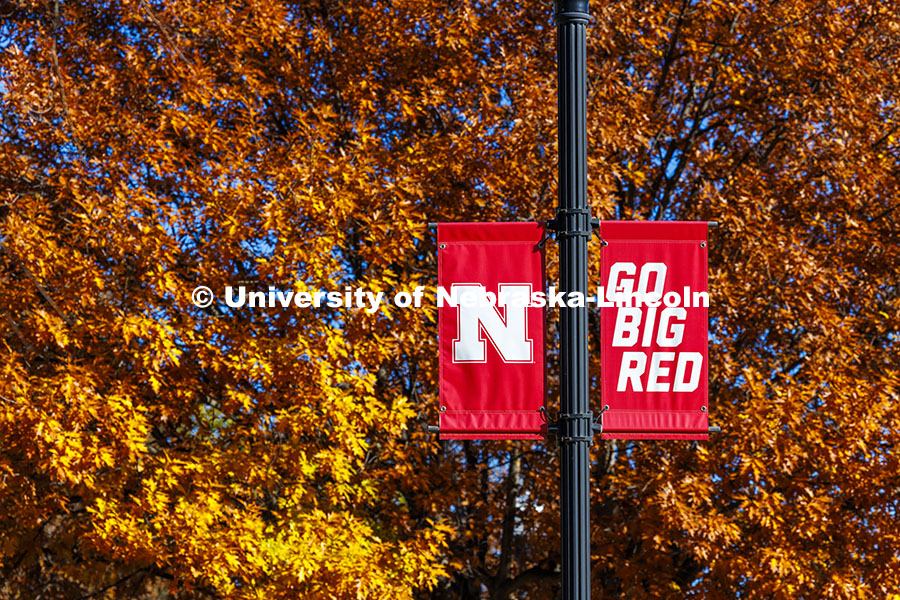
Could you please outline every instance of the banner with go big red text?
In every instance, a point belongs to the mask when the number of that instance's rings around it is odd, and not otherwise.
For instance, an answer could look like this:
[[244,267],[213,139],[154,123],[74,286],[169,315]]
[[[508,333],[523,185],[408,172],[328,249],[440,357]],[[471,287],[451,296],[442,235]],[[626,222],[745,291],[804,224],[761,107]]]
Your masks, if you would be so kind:
[[543,226],[538,223],[442,223],[438,225],[438,291],[440,388],[440,439],[542,439],[547,426],[543,414],[545,371],[544,348],[544,308],[531,302],[532,292],[543,292]]
[[602,415],[602,437],[606,439],[708,439],[708,359],[707,222],[630,222],[602,221],[600,229],[601,237],[608,244],[601,249],[601,284],[605,302],[601,302],[601,403],[609,408]]

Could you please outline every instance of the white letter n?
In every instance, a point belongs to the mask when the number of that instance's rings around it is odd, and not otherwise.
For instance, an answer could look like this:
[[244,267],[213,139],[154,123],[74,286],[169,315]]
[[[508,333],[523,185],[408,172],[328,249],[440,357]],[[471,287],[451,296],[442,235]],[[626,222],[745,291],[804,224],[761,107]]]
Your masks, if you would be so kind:
[[504,362],[511,363],[515,362],[528,363],[533,362],[533,341],[527,336],[527,303],[517,300],[523,298],[531,298],[531,284],[499,284],[498,289],[498,303],[504,310],[505,316],[494,306],[483,300],[487,296],[484,287],[479,284],[452,284],[451,289],[460,287],[460,296],[470,294],[479,299],[475,306],[467,306],[463,303],[457,306],[458,336],[453,342],[453,362],[486,362],[486,347],[485,338],[490,341]]

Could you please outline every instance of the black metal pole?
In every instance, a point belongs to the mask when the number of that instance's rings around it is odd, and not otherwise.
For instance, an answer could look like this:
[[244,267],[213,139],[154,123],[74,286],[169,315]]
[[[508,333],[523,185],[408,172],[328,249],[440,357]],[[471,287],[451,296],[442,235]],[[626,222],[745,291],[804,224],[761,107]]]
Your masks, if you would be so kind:
[[[562,600],[586,600],[590,599],[589,449],[592,439],[592,414],[589,409],[588,340],[587,308],[582,307],[563,307],[560,312],[561,399],[558,437],[561,449],[560,481]],[[588,278],[587,248],[591,233],[591,223],[586,194],[587,181],[586,120],[586,27],[588,20],[588,0],[557,0],[558,67],[559,203],[556,225],[560,249],[560,291],[587,294]]]

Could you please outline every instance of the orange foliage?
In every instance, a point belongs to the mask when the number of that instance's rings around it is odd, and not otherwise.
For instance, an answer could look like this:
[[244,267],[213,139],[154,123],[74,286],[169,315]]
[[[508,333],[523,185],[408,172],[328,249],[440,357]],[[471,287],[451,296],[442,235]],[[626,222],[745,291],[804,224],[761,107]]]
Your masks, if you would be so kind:
[[[427,221],[549,219],[556,205],[555,45],[550,2],[411,1],[279,2],[2,0],[0,12],[0,507],[0,598],[553,598],[558,591],[558,465],[555,443],[436,442],[420,429],[437,418],[435,310],[235,309],[223,303],[225,285],[246,285],[254,291],[362,288],[390,293],[435,284],[435,247]],[[592,450],[592,557],[595,598],[883,598],[900,590],[898,415],[898,199],[900,195],[900,18],[890,3],[798,0],[766,3],[713,0],[597,1],[589,28],[589,197],[595,216],[606,219],[718,219],[724,226],[711,234],[711,418],[725,430],[707,443],[597,441]],[[218,301],[205,310],[191,304],[191,291],[209,285]],[[592,371],[599,374],[598,338],[592,340]],[[600,246],[591,246],[595,276]]]

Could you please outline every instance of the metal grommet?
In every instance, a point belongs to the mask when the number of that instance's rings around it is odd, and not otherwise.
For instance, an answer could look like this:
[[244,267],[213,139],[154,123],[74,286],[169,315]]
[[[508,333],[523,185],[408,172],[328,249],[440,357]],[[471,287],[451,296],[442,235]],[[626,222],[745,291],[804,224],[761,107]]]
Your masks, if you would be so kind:
[[439,410],[443,413],[444,412],[447,410],[446,406],[441,406]]
[[700,245],[701,248],[705,248],[706,246],[706,242],[701,242]]
[[445,249],[446,245],[444,244],[440,244],[439,247],[441,249]]
[[608,404],[603,406],[603,410],[605,411],[610,409],[609,405]]
[[702,406],[701,409],[702,412],[706,412],[707,411],[707,407],[706,406]]

